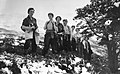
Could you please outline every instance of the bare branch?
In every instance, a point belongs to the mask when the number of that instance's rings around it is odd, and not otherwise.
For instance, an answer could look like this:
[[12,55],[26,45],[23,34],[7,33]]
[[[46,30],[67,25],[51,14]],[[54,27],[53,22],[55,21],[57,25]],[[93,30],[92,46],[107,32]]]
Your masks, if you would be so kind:
[[95,30],[91,28],[90,24],[89,24],[87,19],[85,18],[84,18],[90,28],[91,31],[97,36],[101,38],[103,37],[99,35],[94,31]]

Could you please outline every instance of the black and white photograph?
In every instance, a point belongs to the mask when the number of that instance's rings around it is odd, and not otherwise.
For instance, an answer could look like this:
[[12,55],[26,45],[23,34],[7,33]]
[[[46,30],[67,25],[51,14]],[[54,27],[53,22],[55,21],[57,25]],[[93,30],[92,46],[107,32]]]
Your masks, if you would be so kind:
[[0,0],[0,74],[120,74],[120,0]]

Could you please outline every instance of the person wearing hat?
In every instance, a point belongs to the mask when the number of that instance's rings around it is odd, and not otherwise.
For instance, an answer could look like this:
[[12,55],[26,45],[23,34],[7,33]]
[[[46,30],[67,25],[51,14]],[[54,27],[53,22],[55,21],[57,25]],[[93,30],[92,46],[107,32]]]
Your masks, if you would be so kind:
[[63,23],[64,31],[63,43],[64,49],[66,52],[71,51],[70,40],[71,30],[69,26],[67,25],[68,21],[67,19],[63,19]]
[[44,57],[47,53],[50,47],[51,44],[52,52],[52,53],[56,53],[56,42],[57,44],[56,39],[56,34],[58,30],[55,24],[55,21],[53,20],[54,14],[52,13],[48,13],[48,15],[49,21],[46,22],[44,28],[45,31],[46,29],[46,33],[44,39],[44,47],[42,53],[42,54]]
[[56,52],[60,53],[63,49],[63,38],[64,28],[61,22],[60,21],[62,20],[61,16],[58,16],[54,19],[56,19],[56,22],[55,22],[58,29],[57,34],[57,42],[58,46],[57,49],[58,51]]

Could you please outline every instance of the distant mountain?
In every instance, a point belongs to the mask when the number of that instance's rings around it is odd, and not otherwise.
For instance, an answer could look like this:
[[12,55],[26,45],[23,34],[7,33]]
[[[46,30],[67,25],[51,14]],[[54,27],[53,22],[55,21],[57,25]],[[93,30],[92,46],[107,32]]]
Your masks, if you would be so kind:
[[9,30],[4,28],[0,28],[0,34],[8,34],[19,35],[19,33],[13,30]]

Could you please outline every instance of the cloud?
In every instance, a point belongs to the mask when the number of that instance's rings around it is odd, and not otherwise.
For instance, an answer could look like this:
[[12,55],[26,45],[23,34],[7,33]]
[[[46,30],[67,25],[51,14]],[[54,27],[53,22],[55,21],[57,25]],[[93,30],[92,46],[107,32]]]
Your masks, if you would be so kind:
[[0,15],[0,27],[1,27],[13,30],[19,30],[17,31],[21,30],[19,28],[21,24],[22,16],[20,15],[13,15],[7,14],[4,14]]
[[76,15],[75,10],[76,8],[81,7],[89,3],[90,0],[0,0],[0,27],[4,27],[9,29],[21,31],[20,26],[22,25],[22,21],[27,15],[27,9],[30,7],[34,7],[35,9],[35,15],[34,15],[38,21],[38,25],[41,32],[45,31],[43,29],[44,23],[48,20],[47,13],[50,12],[52,12],[56,15],[54,16],[60,15],[63,19],[66,18],[67,18],[69,22],[68,21],[68,25],[70,25],[77,24],[72,20],[75,15]]

